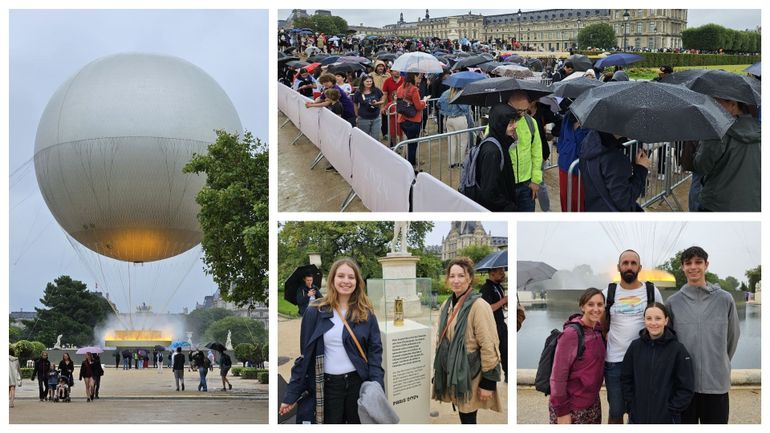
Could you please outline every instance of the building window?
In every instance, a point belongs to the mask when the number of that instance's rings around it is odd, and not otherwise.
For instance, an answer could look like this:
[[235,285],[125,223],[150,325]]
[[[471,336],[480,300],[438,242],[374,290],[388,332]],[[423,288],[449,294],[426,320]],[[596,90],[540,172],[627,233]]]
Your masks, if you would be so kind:
[[656,30],[656,22],[653,21],[649,23],[649,31],[651,32],[655,32]]
[[642,33],[643,29],[643,23],[641,22],[637,22],[637,28],[636,32],[638,33]]

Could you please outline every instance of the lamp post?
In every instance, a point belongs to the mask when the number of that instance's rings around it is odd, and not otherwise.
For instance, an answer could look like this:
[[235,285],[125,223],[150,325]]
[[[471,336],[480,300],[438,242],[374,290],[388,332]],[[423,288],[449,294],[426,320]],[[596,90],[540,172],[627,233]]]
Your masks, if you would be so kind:
[[630,15],[627,9],[626,9],[623,15],[624,26],[623,47],[622,51],[626,52],[627,43],[626,45],[627,31],[627,26]]
[[521,48],[521,19],[522,13],[520,8],[517,13],[518,28],[518,32],[517,41],[520,45]]
[[575,43],[576,50],[579,50],[579,35],[581,20],[578,16],[577,21],[577,30],[576,41],[576,45]]

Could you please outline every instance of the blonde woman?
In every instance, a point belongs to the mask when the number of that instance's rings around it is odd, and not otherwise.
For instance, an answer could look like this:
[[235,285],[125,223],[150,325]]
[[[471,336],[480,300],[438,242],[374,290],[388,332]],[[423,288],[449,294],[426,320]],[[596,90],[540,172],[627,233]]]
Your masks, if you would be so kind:
[[458,257],[449,262],[446,272],[446,282],[452,292],[452,296],[443,303],[440,309],[438,336],[434,361],[434,374],[432,399],[452,403],[458,408],[461,424],[475,424],[478,409],[490,409],[498,412],[502,412],[502,405],[496,387],[501,378],[501,371],[498,335],[492,310],[488,303],[482,299],[479,293],[474,291],[472,286],[474,275],[473,262],[468,257]]
[[297,406],[296,423],[360,424],[357,403],[362,382],[375,380],[384,390],[382,360],[382,345],[379,327],[370,302],[365,292],[365,284],[358,266],[350,257],[335,261],[330,268],[328,286],[324,297],[311,303],[302,318],[300,341],[301,355],[295,362],[287,392],[279,409],[279,414],[284,415]]
[[[447,132],[459,131],[470,127],[469,121],[470,117],[470,106],[462,104],[450,104],[449,102],[460,92],[461,88],[451,87],[443,92],[438,101],[439,112],[444,116]],[[469,140],[469,134],[448,136],[449,150],[449,160],[450,168],[458,167],[463,161],[468,148]]]

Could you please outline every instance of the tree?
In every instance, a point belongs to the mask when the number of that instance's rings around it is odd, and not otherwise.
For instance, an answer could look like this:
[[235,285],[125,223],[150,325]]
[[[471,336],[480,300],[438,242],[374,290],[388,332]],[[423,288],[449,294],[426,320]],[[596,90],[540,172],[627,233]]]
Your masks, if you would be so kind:
[[269,344],[263,344],[262,347],[261,353],[263,361],[264,362],[265,362],[269,360]]
[[31,343],[33,348],[32,355],[33,358],[39,358],[43,351],[46,351],[47,347],[42,343],[38,341],[32,341]]
[[748,279],[748,287],[750,292],[755,293],[756,291],[756,286],[759,281],[761,281],[761,264],[756,267],[750,269],[746,271],[745,275]]
[[492,247],[488,245],[469,245],[457,251],[457,256],[464,256],[469,257],[475,264],[495,250]]
[[209,146],[207,154],[196,154],[184,168],[185,173],[207,174],[206,184],[197,195],[196,200],[201,207],[198,217],[203,233],[202,246],[204,253],[205,271],[212,276],[218,286],[222,299],[232,302],[239,306],[254,307],[257,302],[267,303],[267,293],[269,261],[267,252],[269,231],[268,182],[268,154],[266,146],[247,132],[240,140],[238,134],[230,134],[224,131],[217,131],[217,141]]
[[602,48],[604,49],[616,46],[616,35],[611,25],[604,23],[599,23],[585,26],[578,34],[578,45],[581,49],[589,47],[596,48]]
[[242,362],[244,367],[245,367],[247,361],[252,361],[253,353],[255,349],[255,345],[248,343],[241,343],[235,346],[234,354],[237,361]]
[[13,344],[21,339],[23,334],[22,330],[18,327],[12,325],[10,326],[9,327],[9,343]]
[[252,362],[256,368],[264,368],[264,364],[265,358],[263,358],[263,349],[264,345],[257,343],[259,344],[255,344],[252,353]]
[[[321,254],[322,264],[322,271],[326,276],[331,265],[337,259],[345,256],[354,258],[361,268],[364,279],[382,277],[381,264],[376,260],[389,252],[389,244],[392,239],[394,223],[386,221],[358,221],[354,222],[336,221],[293,221],[282,224],[278,236],[278,245],[279,281],[285,281],[297,267],[308,263],[308,252],[315,252]],[[433,222],[411,222],[407,241],[412,250],[423,250],[425,235],[433,228]]]
[[319,15],[314,15],[309,17],[303,17],[295,19],[293,23],[295,28],[307,28],[317,33],[322,33],[329,35],[344,34],[348,28],[348,22],[342,18],[337,16]]
[[738,288],[740,283],[739,282],[735,277],[729,276],[724,279],[725,280],[720,279],[719,282],[720,287],[725,290],[730,291],[734,291]]
[[231,331],[231,341],[234,346],[243,343],[249,343],[254,344],[266,341],[267,334],[265,329],[261,322],[246,317],[234,316],[224,318],[212,323],[205,332],[202,340],[209,342],[213,341],[220,342],[226,341],[228,331]]
[[[657,268],[669,272],[677,279],[675,284],[677,288],[681,287],[688,282],[681,265],[681,257],[684,250],[681,250]],[[719,283],[719,279],[717,275],[708,271],[706,274],[706,281],[710,283]]]
[[21,340],[12,345],[14,350],[15,356],[19,357],[20,365],[25,365],[27,360],[34,359],[34,346],[31,341],[25,340]]
[[188,331],[192,332],[196,339],[201,337],[211,324],[226,317],[232,316],[235,314],[231,311],[223,308],[212,308],[210,309],[197,309],[188,314],[186,318],[186,327]]
[[109,303],[104,297],[88,291],[85,283],[64,275],[55,279],[53,283],[48,283],[44,291],[44,296],[39,300],[46,308],[36,308],[37,314],[36,319],[23,321],[27,331],[26,338],[39,341],[48,347],[52,346],[56,341],[57,335],[62,334],[66,336],[66,342],[74,345],[83,346],[94,343],[93,330],[111,314],[112,308]]

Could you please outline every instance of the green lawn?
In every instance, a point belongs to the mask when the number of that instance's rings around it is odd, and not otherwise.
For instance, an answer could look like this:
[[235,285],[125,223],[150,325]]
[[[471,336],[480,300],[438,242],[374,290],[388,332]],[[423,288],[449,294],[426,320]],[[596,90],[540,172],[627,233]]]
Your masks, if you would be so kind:
[[[691,69],[721,69],[727,71],[741,74],[745,74],[744,69],[751,65],[746,64],[744,65],[721,65],[699,66],[677,67],[674,68],[675,72]],[[636,80],[648,80],[657,77],[658,68],[634,68],[632,67],[626,70],[630,78]]]
[[294,317],[299,317],[298,312],[297,306],[292,304],[284,299],[284,291],[279,289],[278,296],[278,313],[285,316]]

